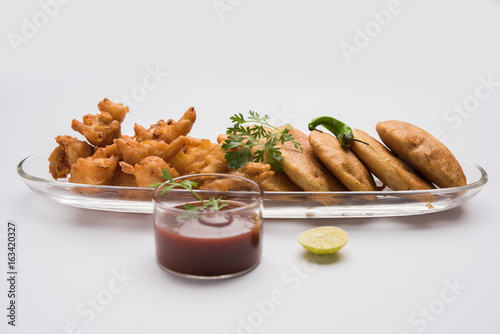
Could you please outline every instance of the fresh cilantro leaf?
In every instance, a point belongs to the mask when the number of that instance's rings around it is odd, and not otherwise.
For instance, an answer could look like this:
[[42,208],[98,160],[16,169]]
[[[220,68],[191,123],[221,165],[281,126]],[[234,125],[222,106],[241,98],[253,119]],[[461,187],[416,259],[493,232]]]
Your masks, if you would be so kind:
[[[283,158],[277,144],[282,143],[291,142],[297,150],[302,150],[300,143],[296,142],[290,132],[290,126],[279,129],[268,123],[270,117],[267,115],[262,116],[258,113],[250,110],[248,120],[241,113],[230,116],[233,126],[227,128],[228,139],[222,144],[222,148],[226,151],[225,157],[229,167],[237,169],[243,167],[251,162],[263,162],[267,156],[272,169],[276,171],[282,170],[281,166]],[[242,126],[247,123],[253,123],[253,126]],[[269,128],[273,129],[270,132]]]
[[208,201],[208,206],[216,211],[217,211],[226,206],[228,206],[227,202],[225,201],[224,200],[221,204],[221,199],[220,197],[216,199],[212,197]]
[[194,204],[188,203],[183,206],[185,210],[190,211],[198,211],[202,208],[201,207],[197,206],[192,205]]

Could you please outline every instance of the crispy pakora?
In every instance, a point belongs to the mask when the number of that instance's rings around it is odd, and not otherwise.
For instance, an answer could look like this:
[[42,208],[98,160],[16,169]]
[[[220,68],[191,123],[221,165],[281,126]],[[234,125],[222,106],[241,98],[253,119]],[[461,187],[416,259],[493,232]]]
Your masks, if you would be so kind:
[[173,157],[169,159],[164,159],[167,161],[182,175],[205,173],[224,173],[227,169],[227,164],[225,158],[225,152],[220,145],[210,142],[210,140],[204,139],[198,140],[195,138],[188,137],[186,144],[185,150],[181,150]]
[[91,156],[94,148],[86,142],[81,141],[74,137],[66,135],[60,135],[55,138],[58,145],[53,151],[49,157],[49,171],[54,179],[65,178],[79,158],[85,158]]
[[126,115],[129,111],[129,108],[120,103],[115,103],[106,98],[102,99],[104,100],[98,103],[98,108],[102,113],[106,112],[110,114],[114,120],[116,120],[121,123],[124,121]]
[[90,157],[78,159],[71,169],[70,174],[69,182],[96,185],[111,185],[119,161],[119,157],[113,156],[109,158],[98,158],[90,156]]
[[268,164],[252,162],[241,168],[237,169],[229,168],[229,174],[238,176],[246,178],[251,180],[259,184],[270,178],[275,173],[271,170],[271,166]]
[[155,124],[151,125],[149,129],[146,129],[142,126],[138,124],[134,124],[135,139],[139,142],[150,140],[160,140],[169,144],[177,138],[181,136],[186,136],[190,131],[196,119],[196,112],[194,107],[190,107],[176,123],[174,120],[170,119],[166,121],[162,120],[159,121]]
[[96,146],[103,147],[112,144],[114,139],[121,137],[121,124],[124,119],[126,114],[128,111],[128,107],[125,107],[121,104],[112,102],[107,99],[105,99],[97,105],[101,112],[95,115],[88,114],[83,117],[83,123],[75,119],[74,118],[71,125],[72,129],[80,133],[92,144]]
[[166,162],[162,158],[155,156],[150,156],[143,159],[138,163],[137,162],[134,166],[122,161],[119,163],[121,167],[123,172],[127,174],[134,175],[136,182],[139,187],[149,187],[150,185],[166,181],[161,177],[162,173],[162,170],[165,169],[169,171],[171,176],[174,178],[179,176],[179,173]]
[[273,175],[267,179],[259,183],[264,191],[302,191],[302,189],[291,180],[284,172],[280,171],[275,171]]
[[121,153],[122,160],[130,165],[134,165],[138,163],[143,159],[149,156],[156,156],[166,160],[170,159],[178,153],[183,148],[185,140],[185,136],[180,136],[169,144],[163,141],[149,140],[138,142],[131,137],[123,138],[119,138],[114,141],[118,149]]
[[108,158],[112,156],[122,157],[122,154],[118,147],[116,143],[113,143],[113,144],[105,146],[106,147],[96,147],[95,151],[93,155],[95,157],[104,158]]
[[[258,163],[252,162],[241,168],[237,169],[229,168],[227,172],[228,174],[244,178],[249,179],[259,184],[268,179],[275,173],[269,169],[271,168],[269,164]],[[231,179],[225,179],[209,180],[202,183],[199,188],[203,190],[215,190],[219,191],[238,190],[251,190],[247,182],[243,182],[243,180],[236,178]]]
[[[115,173],[111,182],[111,185],[115,186],[128,187],[138,187],[138,184],[137,184],[135,175],[131,174],[128,174],[122,171],[122,168],[119,166],[120,167],[116,168]],[[119,164],[123,163],[120,160]]]

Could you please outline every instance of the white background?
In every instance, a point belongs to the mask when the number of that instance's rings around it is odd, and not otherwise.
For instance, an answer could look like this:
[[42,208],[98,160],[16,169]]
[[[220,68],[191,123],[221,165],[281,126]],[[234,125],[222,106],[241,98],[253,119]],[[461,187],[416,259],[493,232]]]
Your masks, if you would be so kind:
[[[220,0],[233,9],[218,14],[212,0],[172,1],[71,1],[44,18],[38,1],[0,1],[0,87],[2,126],[1,200],[0,241],[1,252],[0,315],[1,333],[316,333],[500,333],[500,291],[498,201],[500,72],[499,63],[500,2],[495,0],[457,1],[401,0],[397,12],[380,31],[373,30],[371,42],[348,60],[339,47],[342,42],[354,45],[356,28],[372,27],[373,13],[386,9],[389,1],[254,1]],[[123,94],[138,93],[149,68],[170,73],[132,109],[123,126],[123,133],[131,134],[134,121],[147,126],[162,118],[178,119],[187,108],[194,105],[199,116],[191,135],[213,140],[230,125],[229,115],[251,109],[275,117],[277,125],[286,121],[303,130],[314,116],[331,115],[372,134],[378,120],[398,119],[414,123],[431,132],[441,131],[443,140],[458,157],[478,163],[488,171],[491,180],[477,197],[462,207],[448,212],[413,217],[366,219],[266,220],[263,260],[253,272],[236,279],[214,282],[183,280],[163,272],[155,263],[151,215],[98,212],[65,207],[33,194],[15,173],[16,164],[27,155],[54,149],[57,134],[74,134],[70,127],[71,119],[97,112],[96,103],[105,97],[116,100]],[[319,225],[336,225],[350,234],[348,246],[321,265],[311,260],[295,240],[299,233]],[[18,222],[18,308],[16,328],[7,325],[7,300],[5,236],[8,219]],[[77,307],[106,290],[115,270],[133,277],[94,318],[77,313]],[[461,115],[448,109],[473,99],[481,77],[496,83],[487,96]],[[20,41],[26,20],[33,23],[34,15],[40,27],[20,44],[12,43],[14,33]],[[272,293],[281,293],[281,304],[266,304]],[[264,316],[255,303],[269,306]],[[454,294],[448,284],[461,286]]]

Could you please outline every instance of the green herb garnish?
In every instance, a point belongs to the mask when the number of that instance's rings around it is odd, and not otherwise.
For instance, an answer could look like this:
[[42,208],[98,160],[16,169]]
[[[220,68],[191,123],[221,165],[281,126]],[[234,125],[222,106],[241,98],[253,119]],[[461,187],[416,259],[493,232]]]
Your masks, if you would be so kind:
[[[179,181],[181,182],[174,181],[168,169],[163,168],[161,172],[161,177],[169,181],[160,192],[160,196],[170,191],[174,188],[182,188],[188,190],[196,196],[199,200],[202,206],[196,206],[190,203],[184,204],[184,209],[188,211],[198,211],[203,208],[207,210],[218,211],[222,208],[228,205],[226,201],[221,201],[221,197],[217,198],[211,197],[205,202],[202,197],[196,193],[193,189],[198,187],[198,183],[193,181],[185,180]],[[150,185],[148,187],[156,187],[161,186],[162,182]]]
[[[227,140],[221,146],[226,152],[225,158],[229,167],[237,169],[245,166],[251,162],[263,162],[267,155],[272,170],[280,172],[283,158],[281,152],[277,146],[278,142],[282,144],[289,142],[293,143],[296,149],[301,149],[300,144],[294,140],[293,135],[289,133],[291,126],[289,124],[282,129],[275,127],[267,122],[271,118],[267,115],[262,116],[258,113],[253,111],[249,111],[250,116],[246,119],[241,113],[229,117],[234,125],[228,128],[226,132],[229,136]],[[253,126],[242,126],[247,123],[253,123]],[[274,131],[269,131],[266,127],[270,128]]]

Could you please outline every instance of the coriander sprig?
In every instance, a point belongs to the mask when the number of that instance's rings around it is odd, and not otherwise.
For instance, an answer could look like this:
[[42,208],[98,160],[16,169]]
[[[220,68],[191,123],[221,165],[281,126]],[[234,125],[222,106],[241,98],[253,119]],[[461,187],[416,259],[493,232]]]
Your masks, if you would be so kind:
[[[234,125],[228,128],[226,132],[229,136],[227,140],[222,144],[222,148],[227,152],[225,156],[228,166],[236,169],[241,168],[251,162],[263,162],[266,156],[273,171],[282,171],[281,167],[283,158],[281,152],[277,146],[280,143],[291,142],[296,149],[301,149],[300,144],[294,140],[293,135],[289,133],[291,126],[289,125],[280,129],[268,123],[270,117],[267,115],[261,116],[258,112],[250,111],[247,119],[240,113],[229,117]],[[248,123],[253,123],[253,126],[243,126]],[[272,128],[272,131],[265,128]]]
[[[193,189],[198,187],[198,183],[188,180],[183,180],[179,182],[173,180],[173,178],[170,173],[169,170],[165,168],[161,170],[161,177],[166,180],[170,181],[160,192],[160,197],[167,192],[169,192],[174,188],[182,188],[188,190],[196,196],[199,200],[203,207],[198,206],[188,203],[184,205],[184,209],[188,211],[198,211],[202,208],[209,210],[218,211],[222,208],[228,205],[227,202],[223,201],[221,202],[222,197],[216,198],[212,197],[205,201],[203,199],[200,195],[196,193]],[[150,185],[148,186],[156,188],[161,185],[161,182]]]

